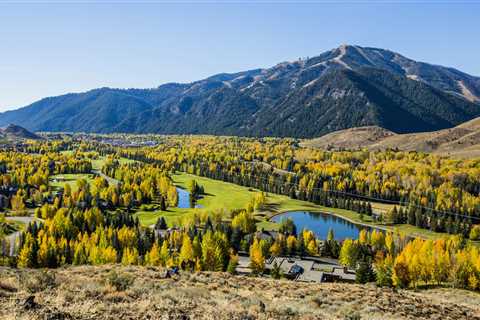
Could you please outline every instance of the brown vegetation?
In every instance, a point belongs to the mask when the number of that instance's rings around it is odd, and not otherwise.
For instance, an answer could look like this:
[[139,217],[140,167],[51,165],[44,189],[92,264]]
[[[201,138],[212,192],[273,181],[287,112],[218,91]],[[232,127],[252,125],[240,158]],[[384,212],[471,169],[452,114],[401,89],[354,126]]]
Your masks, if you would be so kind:
[[373,285],[360,285],[336,283],[328,284],[308,284],[289,281],[233,276],[223,273],[186,273],[166,279],[163,269],[139,267],[110,266],[97,267],[87,266],[62,268],[48,271],[4,268],[0,269],[0,319],[7,319],[480,319],[480,296],[476,293],[450,289],[431,289],[427,291],[413,291],[378,288]]
[[354,150],[364,148],[372,150],[398,149],[404,151],[409,151],[428,152],[460,158],[472,158],[480,156],[480,117],[453,128],[430,132],[415,133],[409,134],[396,134],[388,130],[376,126],[355,128],[337,131],[315,139],[305,141],[301,144],[306,147],[311,147],[326,150]]

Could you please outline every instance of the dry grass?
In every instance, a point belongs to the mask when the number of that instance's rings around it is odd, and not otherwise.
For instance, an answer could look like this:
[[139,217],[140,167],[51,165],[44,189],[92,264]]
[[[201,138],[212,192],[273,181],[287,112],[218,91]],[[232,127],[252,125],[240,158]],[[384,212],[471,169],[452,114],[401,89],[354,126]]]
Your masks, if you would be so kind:
[[[0,269],[0,319],[174,319],[450,319],[480,319],[480,296],[475,293],[449,289],[435,289],[417,292],[379,288],[373,285],[335,284],[305,284],[283,280],[278,281],[217,273],[185,273],[173,278],[164,278],[162,269],[140,267],[103,266],[99,267],[83,266],[44,271],[30,270]],[[111,276],[113,267],[117,278],[133,279],[119,289],[108,280]],[[28,276],[37,281],[33,293],[27,280]],[[33,294],[34,303],[24,303]]]
[[397,148],[401,150],[409,151],[430,152],[456,158],[474,158],[480,156],[480,117],[452,128],[430,132],[424,132],[408,134],[396,134],[384,129],[377,127],[364,127],[354,128],[333,132],[322,137],[304,141],[301,145],[309,147],[332,150],[337,150],[341,149],[354,150],[365,148],[372,150],[383,150],[389,148]]

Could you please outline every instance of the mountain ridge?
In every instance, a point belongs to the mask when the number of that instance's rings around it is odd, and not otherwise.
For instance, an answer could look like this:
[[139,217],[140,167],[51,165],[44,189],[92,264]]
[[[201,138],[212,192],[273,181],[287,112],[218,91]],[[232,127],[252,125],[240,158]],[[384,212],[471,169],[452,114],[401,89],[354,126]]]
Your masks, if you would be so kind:
[[452,68],[432,65],[412,60],[389,50],[357,46],[343,45],[311,58],[279,63],[270,68],[249,70],[235,73],[222,73],[189,83],[167,83],[151,89],[125,89],[101,88],[42,99],[28,106],[0,114],[0,125],[16,123],[34,131],[61,131],[157,133],[173,134],[184,133],[227,134],[231,135],[313,137],[341,129],[369,125],[378,125],[396,132],[413,132],[437,130],[454,126],[480,115],[480,79]]
[[380,127],[375,126],[351,128],[343,130],[332,132],[320,137],[303,141],[301,145],[305,147],[315,148],[325,150],[357,150],[361,149],[376,150],[396,149],[406,151],[428,152],[458,158],[474,158],[480,156],[480,117],[479,117],[454,127],[430,132],[423,132],[403,134],[398,134]]
[[9,142],[21,140],[38,140],[42,139],[42,138],[34,133],[31,132],[20,126],[13,124],[9,124],[8,126],[4,128],[0,128],[0,138],[5,141],[9,141]]

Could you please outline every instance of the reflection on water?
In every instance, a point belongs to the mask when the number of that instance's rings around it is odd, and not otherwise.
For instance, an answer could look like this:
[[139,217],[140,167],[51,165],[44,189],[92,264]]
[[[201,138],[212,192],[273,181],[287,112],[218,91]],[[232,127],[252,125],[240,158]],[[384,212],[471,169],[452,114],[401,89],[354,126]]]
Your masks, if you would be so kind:
[[313,231],[318,239],[326,239],[329,228],[333,230],[336,240],[342,240],[346,238],[350,238],[354,239],[358,238],[360,230],[364,229],[371,230],[371,227],[360,226],[336,216],[324,213],[297,211],[291,211],[276,216],[271,219],[275,222],[280,222],[284,219],[288,218],[292,219],[297,228],[297,232],[299,232],[303,229],[307,229]]
[[181,188],[177,187],[178,200],[178,204],[177,207],[180,208],[202,208],[202,205],[196,204],[195,203],[190,201],[190,193],[187,191]]

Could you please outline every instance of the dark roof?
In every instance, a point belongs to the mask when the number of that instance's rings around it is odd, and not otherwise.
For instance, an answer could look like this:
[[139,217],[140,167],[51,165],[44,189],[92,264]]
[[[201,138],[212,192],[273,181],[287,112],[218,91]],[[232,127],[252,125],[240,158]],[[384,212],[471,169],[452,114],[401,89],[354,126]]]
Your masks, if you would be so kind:
[[290,268],[289,273],[294,274],[299,274],[303,273],[304,269],[299,265],[295,264]]

